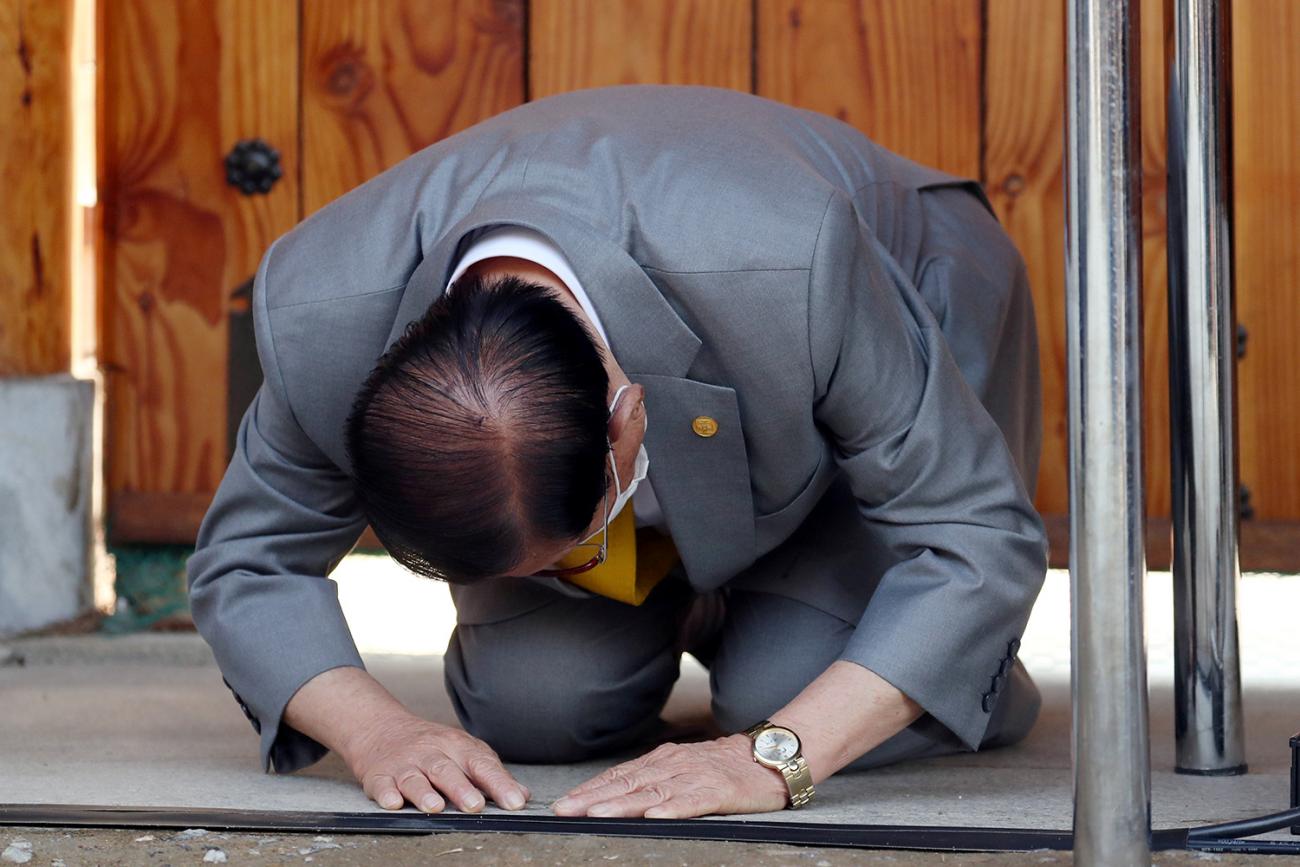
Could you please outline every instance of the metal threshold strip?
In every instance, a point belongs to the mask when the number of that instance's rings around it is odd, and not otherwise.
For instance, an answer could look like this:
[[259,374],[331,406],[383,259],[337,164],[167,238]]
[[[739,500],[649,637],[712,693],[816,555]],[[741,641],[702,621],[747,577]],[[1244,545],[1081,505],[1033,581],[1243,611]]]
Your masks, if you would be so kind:
[[[0,805],[0,826],[28,826],[149,829],[198,827],[228,831],[393,834],[480,833],[527,833],[780,844],[839,848],[977,852],[1003,852],[1072,849],[1073,837],[1070,831],[1002,828],[828,824],[718,819],[670,820],[573,818],[523,814],[449,814],[229,810],[206,808],[111,807],[76,805],[10,805]],[[1235,833],[1257,834],[1290,826],[1300,819],[1300,809],[1252,820],[1202,828],[1180,828],[1152,832],[1151,849],[1270,854],[1300,854],[1300,841],[1233,839]]]

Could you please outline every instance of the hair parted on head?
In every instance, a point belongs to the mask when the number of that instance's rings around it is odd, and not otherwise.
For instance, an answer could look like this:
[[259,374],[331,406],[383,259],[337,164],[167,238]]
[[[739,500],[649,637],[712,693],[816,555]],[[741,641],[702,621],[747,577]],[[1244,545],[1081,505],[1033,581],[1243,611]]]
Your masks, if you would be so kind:
[[346,423],[345,438],[357,499],[381,542],[398,562],[419,575],[463,582],[509,573],[533,542],[574,540],[589,524],[606,487],[608,377],[595,339],[581,321],[545,287],[510,275],[491,281],[466,275],[444,294],[384,353],[356,395]]

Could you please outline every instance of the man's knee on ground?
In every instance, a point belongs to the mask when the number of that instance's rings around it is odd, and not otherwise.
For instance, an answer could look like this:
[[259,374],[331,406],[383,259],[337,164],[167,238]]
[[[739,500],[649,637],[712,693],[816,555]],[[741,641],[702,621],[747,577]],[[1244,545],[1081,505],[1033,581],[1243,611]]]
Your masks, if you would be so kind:
[[[728,596],[728,617],[717,653],[710,667],[713,715],[720,727],[729,732],[741,732],[784,707],[834,662],[853,633],[854,625],[801,602],[770,593],[735,591]],[[845,530],[840,511],[830,514],[820,506],[815,514],[821,519],[820,528],[832,527],[841,542],[852,529]],[[856,505],[846,487],[831,489],[848,499],[841,501],[856,514]],[[821,541],[815,535],[802,535],[801,545],[816,546]],[[801,562],[813,564],[817,557],[801,556]]]
[[656,726],[659,712],[675,679],[675,669],[668,670],[669,656],[651,663],[653,676],[620,677],[605,660],[573,656],[548,666],[535,660],[529,664],[501,659],[481,645],[468,655],[455,637],[444,659],[446,687],[463,729],[488,743],[504,760],[525,763],[566,763],[590,759],[628,747]]
[[505,761],[538,764],[575,762],[590,759],[609,751],[611,742],[636,725],[611,697],[576,691],[550,691],[522,679],[512,683],[495,685],[484,693],[465,696],[453,690],[452,699],[459,718],[466,731],[488,743]]
[[713,713],[718,726],[725,732],[729,734],[743,731],[766,718],[772,711],[759,709],[765,706],[756,701],[732,701],[725,698],[721,699],[715,696],[712,705]]
[[753,682],[743,677],[726,676],[719,678],[715,676],[712,683],[712,709],[715,720],[720,728],[727,733],[741,732],[762,721],[788,703],[787,693],[798,691],[802,685],[792,684],[779,687],[773,690],[756,689]]

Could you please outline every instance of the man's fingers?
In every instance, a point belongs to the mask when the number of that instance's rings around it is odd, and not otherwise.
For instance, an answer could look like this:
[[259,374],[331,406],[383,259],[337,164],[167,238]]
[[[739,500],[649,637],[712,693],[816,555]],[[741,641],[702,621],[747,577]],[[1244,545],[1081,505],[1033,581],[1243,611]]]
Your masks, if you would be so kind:
[[620,796],[594,804],[586,810],[586,815],[596,817],[641,817],[651,808],[670,800],[672,796],[666,786],[652,785],[633,793]]
[[529,796],[527,790],[515,780],[496,756],[490,753],[480,752],[470,757],[465,763],[465,769],[470,780],[482,788],[497,805],[506,809],[515,810],[523,808]]
[[443,794],[463,812],[480,812],[486,804],[483,794],[471,783],[459,766],[448,758],[443,757],[430,760],[424,768],[429,778]]
[[[604,802],[609,802],[642,791],[658,791],[673,775],[672,771],[659,768],[645,768],[620,777],[602,786],[574,794],[567,795],[554,804],[554,809],[558,816],[602,815],[589,812],[591,807]],[[612,813],[608,815],[625,815],[621,813]]]
[[404,802],[401,794],[393,777],[386,775],[378,775],[372,777],[368,777],[363,786],[365,793],[383,808],[393,810],[400,809]]
[[559,815],[585,815],[586,808],[596,803],[618,797],[661,782],[672,777],[681,770],[664,765],[636,766],[629,763],[610,770],[567,794],[555,804]]
[[399,779],[397,785],[403,796],[412,804],[422,811],[432,813],[441,811],[445,805],[444,800],[434,790],[429,780],[423,772],[413,767]]
[[672,775],[659,766],[643,766],[626,763],[610,769],[570,791],[565,798],[570,798],[588,796],[598,792],[616,791],[621,794],[630,792],[646,784]]
[[608,769],[571,790],[566,797],[577,796],[614,783],[645,767],[652,759],[661,757],[664,751],[664,747],[669,745],[664,745],[646,755],[620,764]]
[[715,792],[690,792],[669,798],[662,803],[647,808],[643,815],[649,819],[686,819],[721,812],[721,806]]
[[567,792],[566,798],[571,798],[583,795],[592,791],[606,787],[616,779],[616,773],[624,766],[619,766],[607,770]]
[[553,811],[560,816],[582,816],[589,815],[590,808],[597,804],[614,800],[629,795],[629,790],[626,785],[617,783],[607,785],[578,794],[567,795],[553,804]]

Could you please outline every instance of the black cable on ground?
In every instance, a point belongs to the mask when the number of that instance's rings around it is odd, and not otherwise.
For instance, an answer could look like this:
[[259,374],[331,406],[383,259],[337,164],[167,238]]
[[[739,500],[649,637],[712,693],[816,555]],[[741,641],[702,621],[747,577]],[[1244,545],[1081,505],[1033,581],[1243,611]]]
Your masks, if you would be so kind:
[[1247,837],[1287,828],[1300,821],[1300,808],[1294,808],[1286,811],[1233,822],[1197,827],[1188,830],[1189,840],[1221,839]]

